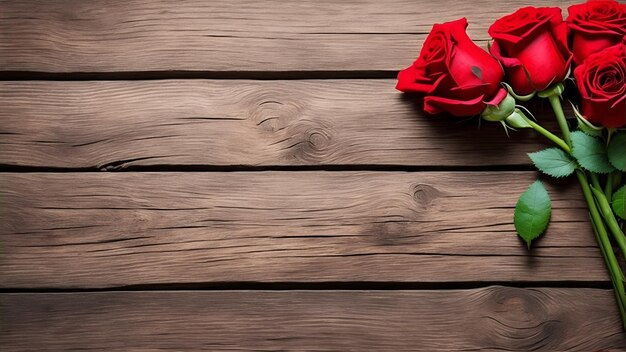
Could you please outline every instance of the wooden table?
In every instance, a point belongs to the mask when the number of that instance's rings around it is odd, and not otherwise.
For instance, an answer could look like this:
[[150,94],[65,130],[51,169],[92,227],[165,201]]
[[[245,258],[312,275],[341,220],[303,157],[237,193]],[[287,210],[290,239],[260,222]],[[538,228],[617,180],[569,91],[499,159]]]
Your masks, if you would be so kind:
[[[5,351],[80,350],[147,350],[484,351],[584,351],[626,349],[626,341],[600,252],[595,244],[582,199],[574,183],[548,182],[554,205],[553,223],[530,252],[515,235],[511,216],[517,197],[537,176],[525,154],[546,145],[539,137],[522,131],[507,138],[499,125],[422,116],[416,103],[394,90],[396,71],[410,64],[433,23],[468,16],[471,36],[485,47],[489,23],[523,4],[514,0],[480,1],[308,1],[24,0],[0,2],[0,321],[0,343]],[[575,1],[551,1],[564,8]]]

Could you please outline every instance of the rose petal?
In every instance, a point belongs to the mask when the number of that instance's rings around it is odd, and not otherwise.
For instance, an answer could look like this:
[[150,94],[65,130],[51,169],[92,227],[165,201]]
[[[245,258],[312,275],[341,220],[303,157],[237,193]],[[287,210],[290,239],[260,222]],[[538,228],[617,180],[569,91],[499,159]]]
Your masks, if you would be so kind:
[[573,71],[582,99],[582,110],[584,117],[594,124],[612,128],[618,128],[626,125],[626,45],[618,44],[591,55],[579,66]]
[[502,53],[500,46],[497,41],[493,41],[491,46],[490,49],[490,53],[506,68],[511,68],[517,66],[521,66],[521,62],[516,58],[507,57],[504,55]]
[[583,100],[583,116],[589,121],[597,125],[601,125],[610,128],[620,128],[626,126],[626,98],[622,97],[621,99],[614,101],[603,99],[587,99]]
[[[419,77],[416,70],[411,66],[402,70],[398,74],[396,88],[398,90],[405,92],[421,93],[426,94],[430,92],[434,88],[434,84],[427,84],[427,78]],[[417,80],[420,79],[420,82]]]
[[485,106],[482,102],[484,96],[480,96],[472,100],[458,100],[435,96],[427,96],[424,100],[425,111],[427,111],[427,105],[430,109],[442,111],[442,110],[452,114],[452,115],[461,117],[478,115],[484,110]]
[[550,32],[546,30],[537,35],[532,39],[529,38],[529,42],[517,56],[530,75],[532,83],[535,89],[540,91],[544,90],[550,86],[563,80],[567,71],[567,65],[564,57]]
[[575,62],[580,65],[590,55],[610,46],[617,44],[626,33],[626,4],[620,4],[615,1],[604,1],[598,0],[570,6],[568,9],[569,14],[566,21],[572,32],[571,37],[572,47],[575,58]]
[[503,87],[501,87],[496,94],[491,100],[485,101],[483,102],[487,105],[496,106],[502,102],[506,97],[508,94],[507,90]]
[[[558,21],[562,21],[561,12],[561,8],[551,7],[543,7],[541,8],[527,7],[518,10],[512,14],[503,17],[497,20],[488,30],[489,35],[497,41],[501,41],[507,43],[505,51],[516,48],[517,44],[531,36],[537,31],[541,31],[545,23],[552,23],[552,26],[556,25]],[[524,28],[523,32],[508,29],[503,25],[510,23],[521,23],[518,28]]]

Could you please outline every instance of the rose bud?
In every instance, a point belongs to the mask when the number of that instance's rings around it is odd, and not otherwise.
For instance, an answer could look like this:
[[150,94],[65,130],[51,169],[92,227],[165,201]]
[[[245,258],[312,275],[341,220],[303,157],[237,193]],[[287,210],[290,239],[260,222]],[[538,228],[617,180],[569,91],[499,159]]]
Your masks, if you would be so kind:
[[615,1],[589,1],[589,2],[570,6],[568,9],[569,14],[566,21],[570,29],[571,45],[575,63],[580,64],[590,55],[611,46],[618,44],[626,33],[626,4],[620,4]]
[[586,58],[584,62],[574,70],[574,76],[582,98],[582,114],[585,119],[595,125],[599,125],[609,128],[618,128],[626,126],[626,47],[625,43],[620,44],[607,48]]
[[411,66],[399,72],[396,89],[405,92],[420,94],[424,96],[424,111],[430,114],[446,112],[456,116],[470,116],[477,115],[484,111],[487,106],[499,104],[506,96],[506,90],[500,86],[504,73],[499,63],[485,51],[476,45],[466,34],[467,20],[463,18],[458,20],[441,24],[435,24],[425,41],[419,56]]
[[567,45],[567,25],[562,19],[560,8],[546,7],[542,8],[526,7],[518,10],[514,13],[501,18],[491,25],[488,31],[490,35],[494,40],[490,48],[491,53],[502,63],[508,76],[508,80],[514,91],[520,95],[526,95],[538,91],[543,91],[551,85],[562,81],[566,78],[572,57]]

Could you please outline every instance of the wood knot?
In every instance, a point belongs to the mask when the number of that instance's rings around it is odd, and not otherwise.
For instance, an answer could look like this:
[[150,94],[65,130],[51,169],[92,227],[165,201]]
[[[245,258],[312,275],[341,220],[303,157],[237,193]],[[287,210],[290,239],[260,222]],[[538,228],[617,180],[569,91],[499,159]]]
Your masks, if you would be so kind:
[[293,102],[285,101],[270,97],[273,96],[280,96],[285,94],[273,93],[266,93],[259,97],[255,97],[255,103],[252,104],[252,109],[250,119],[259,127],[264,131],[275,132],[285,129],[289,124],[301,114],[301,107]]
[[320,129],[311,129],[307,134],[306,139],[308,143],[312,150],[318,151],[322,151],[327,148],[330,142],[330,137],[327,131]]
[[442,195],[442,192],[436,188],[430,185],[424,184],[416,184],[411,187],[414,201],[421,207],[427,207],[431,205],[434,201]]
[[398,245],[403,243],[402,239],[406,234],[409,230],[406,223],[400,222],[381,222],[379,223],[375,223],[368,227],[367,231],[367,235],[372,236],[373,241],[375,245],[380,246],[389,246]]
[[492,325],[488,330],[494,332],[494,336],[483,336],[489,339],[488,343],[502,340],[502,336],[509,338],[509,342],[515,342],[515,349],[532,350],[549,338],[550,342],[557,344],[563,337],[563,323],[549,314],[550,298],[543,293],[535,290],[505,287],[495,287],[484,297],[487,308],[484,318],[486,324]]
[[323,159],[329,154],[332,149],[333,139],[333,129],[329,124],[321,120],[314,120],[303,118],[291,124],[286,131],[287,137],[282,139],[279,143],[275,143],[284,153],[286,159],[293,159],[307,163],[316,162]]
[[519,316],[521,314],[532,314],[535,312],[540,311],[543,305],[541,301],[534,293],[534,291],[508,287],[500,287],[492,293],[493,302],[501,307],[507,308],[507,312],[513,312],[515,316]]

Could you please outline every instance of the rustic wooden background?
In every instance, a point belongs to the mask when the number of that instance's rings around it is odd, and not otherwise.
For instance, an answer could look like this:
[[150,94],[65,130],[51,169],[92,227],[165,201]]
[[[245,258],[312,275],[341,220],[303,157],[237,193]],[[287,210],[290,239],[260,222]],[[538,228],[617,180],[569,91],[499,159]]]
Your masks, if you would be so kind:
[[[396,70],[411,64],[432,24],[467,16],[471,24],[468,33],[484,47],[488,39],[486,29],[495,19],[523,5],[544,5],[544,1],[374,0],[352,1],[189,1],[23,0],[0,2],[0,340],[6,351],[76,350],[147,350],[486,351],[585,351],[626,349],[626,342],[599,249],[595,245],[582,199],[574,184],[550,182],[554,209],[551,228],[529,253],[515,235],[511,220],[516,197],[537,176],[525,154],[543,147],[543,140],[523,131],[508,139],[497,125],[422,116],[416,103],[394,90]],[[550,1],[564,8],[575,1]]]

